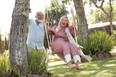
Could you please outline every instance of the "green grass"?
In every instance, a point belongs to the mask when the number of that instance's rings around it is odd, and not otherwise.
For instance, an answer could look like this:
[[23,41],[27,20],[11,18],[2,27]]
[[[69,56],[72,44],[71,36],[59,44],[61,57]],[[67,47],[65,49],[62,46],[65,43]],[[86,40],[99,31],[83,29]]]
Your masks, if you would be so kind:
[[82,63],[82,67],[85,69],[80,71],[81,70],[76,70],[72,69],[74,70],[69,70],[67,66],[68,65],[63,64],[65,65],[50,66],[49,65],[48,70],[51,74],[52,72],[52,77],[116,77],[116,57],[112,57],[112,58],[105,59],[97,61],[93,61],[89,63],[90,62]]

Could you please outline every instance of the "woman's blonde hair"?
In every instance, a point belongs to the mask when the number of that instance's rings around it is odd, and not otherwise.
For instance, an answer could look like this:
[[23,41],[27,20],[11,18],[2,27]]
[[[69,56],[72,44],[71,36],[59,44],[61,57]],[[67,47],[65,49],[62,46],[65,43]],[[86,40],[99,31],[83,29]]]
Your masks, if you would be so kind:
[[66,27],[69,27],[69,20],[67,16],[65,15],[61,17],[59,21],[58,26],[60,26],[60,22],[61,22],[63,18],[67,18],[68,22]]

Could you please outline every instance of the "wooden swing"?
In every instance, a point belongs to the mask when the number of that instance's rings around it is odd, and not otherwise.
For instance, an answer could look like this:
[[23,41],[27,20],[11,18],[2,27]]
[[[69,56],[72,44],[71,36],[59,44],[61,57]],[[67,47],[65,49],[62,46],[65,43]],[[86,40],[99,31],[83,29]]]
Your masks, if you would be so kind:
[[[47,31],[47,27],[46,26],[49,26],[49,23],[45,26],[45,31],[47,39],[48,47],[47,58],[51,53],[52,55],[52,51],[50,46],[51,40],[49,42],[49,37]],[[74,14],[73,9],[71,7],[71,12],[73,20],[73,25],[74,30],[74,34],[76,37],[76,27],[75,28],[74,26],[76,26],[76,25]],[[81,48],[83,48],[84,47],[80,46],[77,41],[75,37],[75,42],[79,45],[79,47],[79,49],[81,56],[84,55],[86,55],[82,52]],[[48,10],[46,10],[47,12],[47,19],[48,17]],[[90,60],[88,59],[88,61],[92,61]],[[90,54],[91,54],[91,53],[90,52]]]

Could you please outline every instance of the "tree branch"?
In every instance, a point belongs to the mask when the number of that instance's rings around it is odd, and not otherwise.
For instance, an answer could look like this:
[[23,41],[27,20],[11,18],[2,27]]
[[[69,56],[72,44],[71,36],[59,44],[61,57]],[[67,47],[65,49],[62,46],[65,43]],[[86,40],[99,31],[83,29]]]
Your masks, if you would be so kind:
[[92,0],[92,1],[97,8],[101,8],[96,4],[95,0]]
[[104,0],[102,0],[100,7],[102,7],[104,2]]
[[111,0],[109,0],[110,11],[110,15],[112,18],[111,14],[112,16],[112,10],[113,10],[111,2]]
[[97,8],[101,8],[103,6],[104,0],[102,0],[102,1],[99,7],[96,3],[98,3],[94,0],[92,0],[92,1]]

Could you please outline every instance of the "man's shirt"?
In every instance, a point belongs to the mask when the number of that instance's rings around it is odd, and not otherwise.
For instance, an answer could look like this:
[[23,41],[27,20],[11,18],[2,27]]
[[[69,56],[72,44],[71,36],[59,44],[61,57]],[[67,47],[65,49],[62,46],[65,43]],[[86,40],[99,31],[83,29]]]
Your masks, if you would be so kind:
[[29,19],[28,22],[29,27],[28,31],[27,42],[27,46],[31,47],[31,48],[35,49],[36,46],[38,49],[39,49],[45,46],[43,45],[44,43],[44,39],[45,33],[44,26],[42,22],[38,24],[37,24],[35,20],[31,19]]

